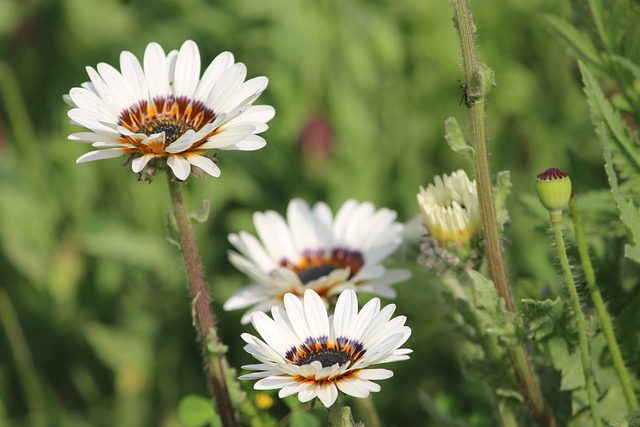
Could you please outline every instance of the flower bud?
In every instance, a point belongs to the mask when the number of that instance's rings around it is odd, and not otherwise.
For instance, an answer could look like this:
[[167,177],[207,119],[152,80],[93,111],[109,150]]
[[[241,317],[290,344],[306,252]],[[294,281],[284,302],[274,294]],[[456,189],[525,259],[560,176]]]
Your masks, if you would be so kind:
[[551,168],[541,173],[537,176],[536,189],[540,202],[550,213],[550,218],[552,222],[560,221],[563,209],[568,205],[571,196],[572,186],[571,181],[567,173],[556,168]]

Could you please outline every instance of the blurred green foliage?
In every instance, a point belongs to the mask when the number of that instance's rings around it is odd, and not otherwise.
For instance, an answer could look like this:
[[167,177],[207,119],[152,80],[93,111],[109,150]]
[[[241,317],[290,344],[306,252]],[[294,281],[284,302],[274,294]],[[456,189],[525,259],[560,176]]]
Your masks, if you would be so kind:
[[[166,50],[177,49],[186,38],[197,41],[205,64],[222,50],[231,50],[248,67],[250,76],[267,75],[271,84],[259,102],[275,106],[277,114],[265,136],[270,144],[260,152],[223,152],[219,157],[222,176],[218,179],[191,179],[185,189],[189,208],[196,210],[205,198],[211,202],[210,221],[195,227],[223,341],[231,348],[227,356],[234,367],[253,362],[242,350],[240,313],[223,313],[221,303],[248,280],[226,263],[227,233],[252,229],[251,212],[272,208],[282,213],[291,197],[328,201],[335,209],[349,196],[396,209],[402,222],[416,216],[415,193],[436,175],[466,166],[463,158],[451,151],[445,140],[444,119],[455,114],[466,132],[466,109],[461,102],[459,50],[447,1],[238,0],[231,2],[199,0],[0,0],[0,309],[5,314],[0,333],[0,426],[180,426],[179,411],[198,402],[181,400],[185,395],[207,394],[178,251],[164,239],[169,200],[163,179],[145,185],[115,159],[77,166],[74,162],[88,147],[65,140],[79,129],[69,125],[61,96],[88,79],[84,67],[102,62],[117,64],[119,51],[130,50],[140,58],[148,41],[158,41]],[[489,117],[493,171],[511,170],[512,188],[508,254],[517,300],[557,292],[556,275],[544,230],[544,210],[529,198],[537,172],[552,166],[570,171],[577,192],[606,188],[601,146],[591,126],[576,64],[549,33],[540,16],[574,17],[568,3],[549,0],[497,0],[490,5],[472,4],[479,32],[480,56],[496,73],[497,85],[490,94]],[[395,374],[373,398],[384,425],[430,425],[422,407],[435,405],[444,416],[460,416],[473,426],[492,426],[491,401],[482,384],[463,377],[458,360],[466,348],[449,319],[454,315],[443,301],[439,282],[415,267],[412,281],[399,285],[398,313],[407,315],[414,334],[407,345],[415,350],[410,361],[393,367]],[[600,246],[593,260],[601,273],[618,284],[621,228]],[[605,289],[614,313],[623,316],[625,289]],[[595,209],[585,218],[586,228],[601,226]],[[289,411],[277,398],[272,413],[278,418]],[[253,399],[252,383],[242,384]]]

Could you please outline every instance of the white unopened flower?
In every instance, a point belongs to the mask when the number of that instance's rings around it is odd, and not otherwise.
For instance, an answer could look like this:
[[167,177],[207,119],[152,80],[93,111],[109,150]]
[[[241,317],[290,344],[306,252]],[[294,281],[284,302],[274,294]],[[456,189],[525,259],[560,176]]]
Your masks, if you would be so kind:
[[231,251],[228,256],[232,264],[257,282],[237,292],[225,303],[224,308],[230,310],[251,307],[241,320],[247,324],[253,311],[267,311],[274,305],[282,304],[285,293],[292,293],[301,297],[307,289],[314,289],[325,301],[347,288],[393,298],[396,294],[391,285],[410,278],[410,272],[400,269],[386,270],[382,263],[402,242],[401,232],[404,226],[396,221],[396,212],[383,208],[378,210],[370,203],[360,203],[349,199],[339,210],[334,218],[330,209],[324,202],[316,203],[311,209],[304,200],[294,199],[289,203],[286,222],[281,215],[273,211],[255,213],[253,219],[260,240],[246,232],[229,235],[229,239],[239,252]]
[[345,290],[337,300],[334,315],[329,316],[320,296],[312,290],[306,290],[303,302],[294,294],[284,294],[284,309],[278,305],[272,308],[272,318],[261,312],[254,313],[251,320],[262,339],[246,333],[241,336],[248,344],[243,348],[262,363],[243,366],[243,369],[257,371],[241,376],[241,380],[258,379],[254,387],[258,390],[279,389],[280,398],[296,394],[302,403],[317,397],[325,407],[330,407],[338,398],[338,391],[357,398],[365,398],[372,392],[380,391],[380,386],[371,380],[383,380],[393,376],[393,371],[368,367],[372,365],[409,359],[410,349],[400,349],[410,336],[412,330],[404,324],[407,318],[400,316],[390,319],[396,307],[392,304],[381,309],[378,298],[371,299],[359,312],[356,294],[353,290]]
[[475,181],[470,181],[464,170],[457,170],[450,175],[436,176],[433,184],[429,184],[427,188],[420,187],[417,199],[424,222],[430,236],[437,240],[444,247],[457,244],[467,248],[470,241],[477,233],[480,227],[480,214]]
[[247,71],[244,64],[234,62],[234,56],[227,51],[218,55],[200,77],[201,67],[199,49],[193,41],[186,41],[179,51],[171,51],[167,55],[159,44],[151,43],[147,46],[142,65],[132,53],[125,51],[120,55],[120,71],[104,62],[86,69],[91,80],[71,90],[63,99],[74,108],[67,113],[72,123],[90,130],[69,135],[70,140],[91,144],[96,150],[88,152],[77,159],[77,163],[130,155],[133,172],[140,173],[151,163],[150,169],[168,166],[176,178],[185,181],[194,167],[216,178],[221,172],[209,155],[211,150],[257,150],[266,145],[265,139],[257,135],[269,128],[266,124],[275,114],[273,107],[251,105],[268,85],[267,77],[258,77],[245,81]]

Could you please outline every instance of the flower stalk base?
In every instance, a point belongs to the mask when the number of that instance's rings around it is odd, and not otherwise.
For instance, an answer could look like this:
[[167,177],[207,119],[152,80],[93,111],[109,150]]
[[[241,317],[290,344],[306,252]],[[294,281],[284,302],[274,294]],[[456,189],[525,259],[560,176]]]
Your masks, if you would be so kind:
[[223,355],[219,352],[211,353],[208,349],[211,345],[211,340],[215,340],[215,347],[220,349],[221,345],[217,338],[215,322],[211,311],[209,297],[205,285],[203,271],[199,258],[196,244],[184,203],[181,187],[181,183],[174,180],[171,174],[167,174],[168,178],[168,183],[176,225],[180,240],[184,264],[188,280],[191,299],[191,312],[194,326],[198,333],[198,338],[201,345],[207,373],[215,400],[218,413],[224,427],[236,427],[236,422],[234,412],[226,382],[224,371]]
[[[476,28],[472,19],[468,0],[452,0],[454,15],[454,24],[459,37],[465,74],[464,95],[465,105],[470,109],[472,142],[475,153],[474,162],[475,174],[485,247],[485,252],[490,276],[494,283],[498,296],[504,301],[505,309],[511,312],[515,311],[507,276],[493,195],[485,121],[485,108],[486,96],[494,82],[493,72],[484,64],[478,60],[475,39]],[[556,426],[556,420],[545,403],[525,349],[521,344],[509,349],[509,355],[520,387],[531,412],[539,425]]]

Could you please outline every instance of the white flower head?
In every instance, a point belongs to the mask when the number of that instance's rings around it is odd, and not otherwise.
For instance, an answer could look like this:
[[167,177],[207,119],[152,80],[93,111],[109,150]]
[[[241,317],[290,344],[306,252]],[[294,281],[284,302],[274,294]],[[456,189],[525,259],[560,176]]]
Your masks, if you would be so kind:
[[480,226],[480,215],[477,192],[475,181],[470,181],[464,170],[457,170],[450,175],[436,176],[433,184],[429,184],[427,188],[420,187],[420,192],[416,195],[425,226],[431,236],[439,242],[444,247],[456,244],[467,247],[474,236],[478,233]]
[[237,292],[224,305],[225,310],[232,310],[251,307],[241,320],[248,324],[253,311],[267,311],[274,305],[282,304],[285,293],[292,293],[301,297],[307,289],[314,289],[327,303],[330,298],[347,288],[391,298],[395,297],[395,291],[391,285],[410,278],[410,272],[401,269],[387,270],[381,263],[401,245],[403,224],[396,222],[396,212],[384,208],[376,210],[373,204],[347,200],[334,217],[326,203],[318,202],[311,208],[304,200],[294,199],[289,203],[286,220],[279,214],[273,211],[255,213],[253,220],[260,240],[246,232],[229,235],[229,239],[238,252],[230,251],[229,258],[233,265],[253,279],[256,283]]
[[371,380],[389,379],[394,373],[388,369],[368,368],[372,365],[408,359],[412,350],[400,348],[410,336],[412,330],[404,324],[407,318],[400,316],[390,319],[396,307],[392,304],[381,309],[379,299],[373,298],[358,311],[357,294],[352,290],[346,290],[339,295],[333,316],[329,316],[322,300],[316,292],[310,289],[305,291],[303,302],[294,294],[285,294],[284,299],[284,308],[275,305],[271,310],[272,318],[261,312],[256,312],[251,320],[262,339],[246,333],[241,336],[248,344],[243,348],[262,363],[242,367],[255,372],[240,376],[241,380],[258,379],[254,387],[258,390],[279,389],[280,398],[296,394],[302,403],[317,398],[328,408],[336,401],[339,392],[361,399],[380,390],[380,386]]
[[[87,69],[90,81],[70,90],[64,99],[73,109],[68,112],[71,123],[89,129],[69,136],[70,140],[91,144],[96,150],[88,152],[77,159],[77,163],[130,155],[132,171],[142,173],[150,163],[163,167],[168,166],[177,179],[186,180],[194,168],[215,177],[221,175],[218,166],[208,155],[211,150],[258,150],[267,144],[258,134],[269,128],[266,124],[275,114],[273,107],[265,105],[253,106],[253,102],[267,88],[267,77],[258,77],[245,81],[247,71],[245,65],[234,61],[234,56],[229,52],[220,53],[200,76],[201,67],[199,49],[194,41],[186,41],[179,51],[164,52],[160,45],[151,42],[146,48],[142,65],[132,53],[125,51],[120,55],[120,71],[104,62]],[[151,176],[155,166],[146,171]]]

